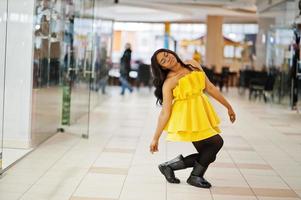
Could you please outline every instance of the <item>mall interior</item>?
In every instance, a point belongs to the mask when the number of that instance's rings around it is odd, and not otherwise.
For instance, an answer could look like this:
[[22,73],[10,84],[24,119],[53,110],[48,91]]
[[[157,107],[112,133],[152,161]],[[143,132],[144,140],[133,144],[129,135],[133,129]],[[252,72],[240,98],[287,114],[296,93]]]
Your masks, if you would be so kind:
[[[151,200],[294,200],[301,199],[301,93],[301,66],[300,53],[301,21],[301,1],[297,0],[22,0],[0,0],[0,200],[7,200]],[[150,146],[157,124],[157,120],[162,107],[155,102],[151,57],[158,48],[172,49],[184,61],[192,59],[200,65],[208,78],[231,104],[236,114],[236,121],[231,123],[226,109],[214,99],[209,98],[221,120],[220,127],[224,144],[205,174],[206,179],[213,185],[210,189],[193,187],[185,182],[192,169],[179,170],[175,172],[181,184],[169,184],[158,169],[158,165],[181,154],[186,155],[197,152],[190,142],[166,142],[164,132],[160,139],[158,152],[150,154]],[[131,49],[130,69],[127,79],[130,89],[122,92],[121,58],[126,54],[126,49]]]

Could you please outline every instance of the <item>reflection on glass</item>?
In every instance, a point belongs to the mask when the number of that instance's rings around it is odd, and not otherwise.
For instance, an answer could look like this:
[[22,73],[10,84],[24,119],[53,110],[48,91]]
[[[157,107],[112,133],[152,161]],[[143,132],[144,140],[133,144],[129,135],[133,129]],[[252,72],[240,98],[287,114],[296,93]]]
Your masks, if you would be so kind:
[[[78,118],[88,112],[88,98],[89,92],[87,84],[89,83],[89,76],[84,76],[83,62],[78,56],[77,48],[74,42],[75,35],[74,30],[74,25],[80,14],[76,14],[76,9],[80,10],[82,5],[80,1],[76,2],[70,1],[62,1],[37,0],[36,15],[34,54],[34,74],[33,83],[34,91],[32,130],[32,136],[34,144],[37,144],[54,134],[61,125],[61,123],[68,126],[75,123]],[[85,120],[82,127],[87,127],[87,123]]]
[[112,61],[111,57],[112,51],[112,37],[113,21],[109,20],[94,19],[94,45],[93,54],[94,56],[91,85],[90,89],[93,91],[91,94],[90,108],[93,109],[101,100],[101,96],[108,94],[108,90],[109,72],[112,67]]
[[59,127],[63,127],[67,132],[86,135],[88,134],[88,119],[91,99],[90,94],[93,91],[95,97],[93,102],[97,103],[99,95],[96,91],[101,90],[105,95],[106,91],[107,73],[110,60],[112,29],[112,21],[97,19],[94,18],[95,0],[71,0],[67,1],[61,0],[52,1],[48,0],[36,0],[35,18],[36,22],[35,26],[34,55],[33,104],[32,137],[35,144],[39,143],[55,133]]
[[34,145],[40,143],[51,135],[55,133],[60,124],[61,96],[61,91],[59,86],[61,77],[60,76],[60,68],[62,64],[61,59],[61,48],[64,35],[63,26],[60,24],[64,22],[64,18],[62,13],[60,13],[61,9],[60,5],[58,1],[38,0],[36,1],[34,35],[34,50],[33,73],[33,93],[32,116],[32,140]]
[[267,36],[267,64],[269,68],[276,71],[276,77],[273,92],[275,102],[288,105],[290,104],[291,84],[291,69],[292,71],[291,62],[292,54],[291,41],[293,37],[293,30],[286,28],[281,27],[279,28],[274,28],[270,30]]

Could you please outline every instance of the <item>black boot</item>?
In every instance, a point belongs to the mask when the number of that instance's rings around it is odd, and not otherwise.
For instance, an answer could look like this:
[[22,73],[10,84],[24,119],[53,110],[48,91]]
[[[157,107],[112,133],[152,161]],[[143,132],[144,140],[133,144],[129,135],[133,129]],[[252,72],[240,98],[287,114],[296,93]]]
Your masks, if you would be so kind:
[[180,155],[175,158],[167,162],[160,164],[158,167],[162,174],[165,176],[166,180],[170,183],[180,183],[180,181],[179,179],[175,177],[174,170],[186,169],[185,164],[183,160],[183,156],[181,155]]
[[204,188],[210,188],[211,186],[211,184],[203,177],[205,172],[206,172],[207,168],[208,167],[204,167],[197,162],[195,162],[195,164],[191,173],[190,177],[187,179],[187,183],[193,186]]

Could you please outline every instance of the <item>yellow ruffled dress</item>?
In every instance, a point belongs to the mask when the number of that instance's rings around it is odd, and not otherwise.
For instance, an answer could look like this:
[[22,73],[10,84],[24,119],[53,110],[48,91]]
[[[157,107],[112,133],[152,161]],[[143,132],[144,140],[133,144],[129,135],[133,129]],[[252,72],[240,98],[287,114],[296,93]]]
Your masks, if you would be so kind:
[[172,107],[172,112],[169,120],[167,124],[164,129],[168,134],[166,139],[170,141],[184,141],[189,142],[203,140],[207,138],[211,137],[221,132],[218,126],[220,122],[220,120],[209,100],[207,96],[202,92],[205,88],[205,73],[202,71],[193,71],[178,80],[178,84],[173,90],[174,101]]

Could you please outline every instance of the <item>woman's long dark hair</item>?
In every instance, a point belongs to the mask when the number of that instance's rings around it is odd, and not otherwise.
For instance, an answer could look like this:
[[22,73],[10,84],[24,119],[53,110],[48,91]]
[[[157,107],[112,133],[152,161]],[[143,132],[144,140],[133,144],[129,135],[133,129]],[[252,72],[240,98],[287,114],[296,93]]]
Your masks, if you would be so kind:
[[162,105],[163,103],[163,94],[162,90],[163,84],[170,70],[166,69],[163,69],[161,65],[158,63],[157,59],[157,55],[161,52],[166,52],[171,54],[174,55],[177,60],[182,66],[191,70],[191,69],[189,64],[184,64],[184,63],[179,57],[176,53],[168,49],[162,49],[164,48],[156,50],[151,58],[151,65],[153,77],[153,85],[155,86],[155,90],[154,95],[156,96],[157,100],[157,102],[155,103]]

